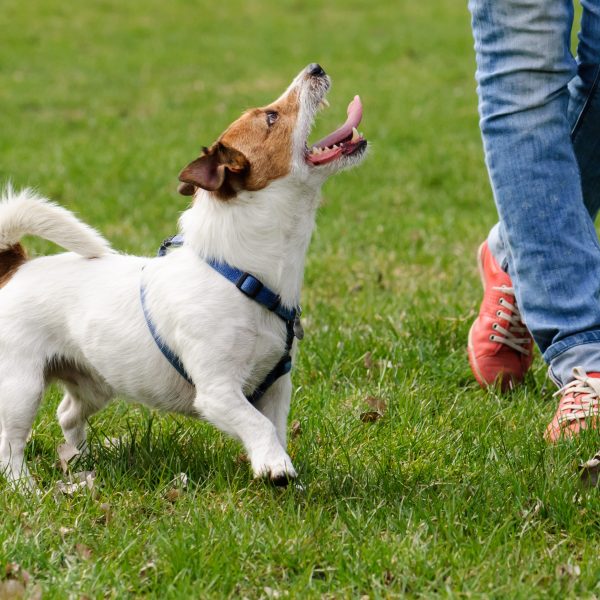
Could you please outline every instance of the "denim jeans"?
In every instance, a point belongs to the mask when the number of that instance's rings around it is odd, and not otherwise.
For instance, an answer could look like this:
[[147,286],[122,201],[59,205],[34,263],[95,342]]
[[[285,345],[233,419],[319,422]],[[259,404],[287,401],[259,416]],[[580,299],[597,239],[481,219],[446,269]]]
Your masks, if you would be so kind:
[[511,276],[522,316],[550,368],[550,374],[557,384],[563,385],[572,379],[572,367],[581,366],[588,372],[600,372],[600,246],[593,222],[600,205],[600,0],[582,0],[583,11],[577,58],[572,57],[570,39],[574,16],[572,0],[470,0],[477,64],[480,122],[486,160],[500,220],[488,236],[491,252]]

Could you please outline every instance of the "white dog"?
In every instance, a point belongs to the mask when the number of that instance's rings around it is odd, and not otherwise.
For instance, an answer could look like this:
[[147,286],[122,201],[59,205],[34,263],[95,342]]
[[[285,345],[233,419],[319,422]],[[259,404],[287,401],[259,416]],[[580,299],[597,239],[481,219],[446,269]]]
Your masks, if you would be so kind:
[[[356,130],[363,112],[358,96],[349,104],[347,123],[309,149],[306,138],[331,82],[320,66],[312,63],[297,76],[283,95],[270,105],[245,112],[198,158],[180,173],[180,192],[194,196],[193,205],[180,217],[181,242],[164,257],[148,258],[115,254],[103,238],[69,212],[27,190],[16,194],[9,188],[0,204],[0,470],[9,480],[34,485],[24,461],[24,447],[47,383],[55,378],[64,384],[65,394],[58,408],[58,418],[68,444],[85,448],[86,420],[118,394],[156,408],[204,418],[243,443],[255,474],[281,485],[297,475],[286,451],[286,426],[291,394],[290,368],[294,333],[300,338],[297,314],[306,252],[313,228],[322,184],[331,175],[362,160],[368,143]],[[52,241],[71,252],[28,260],[19,240],[29,233]]]

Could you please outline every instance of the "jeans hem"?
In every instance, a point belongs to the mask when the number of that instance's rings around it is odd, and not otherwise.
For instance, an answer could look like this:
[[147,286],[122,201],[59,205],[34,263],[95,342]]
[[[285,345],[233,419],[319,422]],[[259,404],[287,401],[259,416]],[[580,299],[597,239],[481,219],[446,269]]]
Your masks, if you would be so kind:
[[594,330],[576,334],[551,345],[543,354],[543,357],[546,363],[549,364],[560,355],[572,348],[576,346],[596,343],[600,344],[600,330]]

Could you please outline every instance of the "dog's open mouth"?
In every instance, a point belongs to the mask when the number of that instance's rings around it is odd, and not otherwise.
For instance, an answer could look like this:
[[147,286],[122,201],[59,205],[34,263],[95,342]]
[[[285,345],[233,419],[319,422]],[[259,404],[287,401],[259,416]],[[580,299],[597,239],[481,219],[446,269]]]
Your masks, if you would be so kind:
[[349,103],[347,111],[347,119],[345,123],[332,133],[312,145],[308,151],[307,160],[310,164],[317,165],[322,165],[330,162],[342,156],[349,156],[363,149],[367,144],[366,140],[357,130],[362,118],[363,109],[361,101],[358,95]]

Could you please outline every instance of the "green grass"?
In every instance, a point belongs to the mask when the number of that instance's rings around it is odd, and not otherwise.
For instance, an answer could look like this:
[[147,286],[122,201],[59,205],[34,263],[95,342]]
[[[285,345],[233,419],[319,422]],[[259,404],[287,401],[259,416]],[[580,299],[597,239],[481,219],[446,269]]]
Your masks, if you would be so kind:
[[[360,92],[366,110],[362,130],[372,142],[372,154],[361,168],[329,181],[308,261],[303,299],[306,331],[293,376],[295,391],[291,417],[302,425],[289,447],[304,488],[274,489],[253,481],[237,445],[207,425],[118,402],[92,421],[92,456],[97,475],[95,490],[68,497],[53,491],[61,476],[55,453],[61,437],[54,415],[60,391],[49,390],[27,451],[31,467],[45,493],[40,499],[22,498],[0,482],[0,579],[4,563],[17,562],[32,575],[28,590],[42,589],[44,598],[328,597],[591,597],[600,594],[598,493],[579,486],[575,465],[598,450],[599,439],[592,434],[550,449],[541,434],[553,412],[552,389],[539,356],[525,386],[505,397],[476,387],[466,361],[465,340],[481,294],[473,254],[495,219],[477,123],[472,44],[466,7],[455,0],[310,1],[193,3],[185,0],[71,3],[54,0],[3,0],[0,21],[0,181],[10,177],[16,186],[33,185],[103,231],[122,252],[151,253],[174,229],[187,200],[175,194],[177,173],[244,108],[270,102],[305,64],[318,60],[332,76],[331,109],[322,115],[313,139],[339,123],[352,96]],[[386,416],[372,424],[359,420],[370,394],[387,402]],[[189,487],[174,495],[172,480],[183,471],[190,479]],[[40,253],[56,250],[31,239],[27,247]]]

